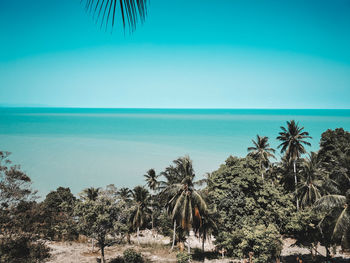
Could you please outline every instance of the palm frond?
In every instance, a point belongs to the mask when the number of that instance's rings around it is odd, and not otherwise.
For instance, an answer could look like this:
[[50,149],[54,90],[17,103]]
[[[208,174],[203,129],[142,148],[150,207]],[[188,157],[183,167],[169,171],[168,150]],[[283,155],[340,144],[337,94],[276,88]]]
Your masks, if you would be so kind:
[[113,28],[115,24],[115,22],[117,15],[116,13],[119,8],[121,19],[123,24],[124,30],[127,26],[132,31],[134,31],[138,22],[144,23],[147,13],[148,0],[81,0],[81,2],[85,2],[85,8],[88,13],[92,15],[95,21],[100,24],[100,28],[105,27],[106,31],[109,26]]
[[348,207],[345,207],[338,218],[335,224],[332,237],[334,238],[335,237],[341,235],[346,232],[346,231],[350,224],[350,219],[348,209]]
[[315,209],[320,210],[330,210],[328,209],[343,207],[346,203],[346,197],[341,195],[327,195],[320,198],[320,199],[315,202]]

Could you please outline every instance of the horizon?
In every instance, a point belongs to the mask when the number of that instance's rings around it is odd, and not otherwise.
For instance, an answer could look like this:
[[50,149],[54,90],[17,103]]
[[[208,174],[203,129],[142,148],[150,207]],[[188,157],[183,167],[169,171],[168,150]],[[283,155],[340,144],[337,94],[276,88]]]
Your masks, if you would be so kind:
[[[139,184],[145,171],[151,167],[160,172],[175,159],[186,154],[192,158],[197,175],[201,176],[216,169],[231,155],[241,157],[246,156],[248,147],[257,134],[268,137],[271,147],[276,148],[278,144],[276,137],[288,120],[294,119],[310,133],[312,146],[306,148],[311,151],[317,151],[322,133],[329,129],[341,128],[350,130],[350,110],[343,109],[189,109],[91,108],[31,108],[0,108],[0,134],[1,148],[12,153],[10,160],[21,165],[23,169],[34,181],[34,187],[44,194],[60,186],[70,186],[74,193],[92,185],[101,186],[114,182],[124,186]],[[275,157],[281,158],[278,152]]]
[[62,108],[69,109],[138,109],[142,110],[143,109],[168,110],[223,110],[331,110],[329,111],[336,110],[350,110],[350,108],[203,108],[205,107],[201,108],[200,107],[196,108],[176,108],[168,107],[170,108],[150,107],[90,107],[68,106],[21,106],[1,105],[0,103],[0,108],[28,108],[37,109],[35,108],[42,109],[58,109]]

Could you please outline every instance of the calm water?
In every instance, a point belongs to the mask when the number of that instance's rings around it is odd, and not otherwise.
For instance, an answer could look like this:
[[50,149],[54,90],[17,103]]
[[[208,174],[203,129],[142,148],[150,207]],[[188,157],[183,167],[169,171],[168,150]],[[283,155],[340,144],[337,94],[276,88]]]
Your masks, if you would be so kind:
[[103,186],[112,183],[118,186],[134,186],[138,184],[144,184],[143,175],[149,168],[154,168],[159,172],[179,156],[189,154],[193,161],[198,176],[214,170],[230,155],[245,156],[247,148],[256,134],[268,136],[272,147],[277,147],[276,136],[287,120],[296,119],[312,137],[310,150],[318,150],[320,134],[329,128],[333,129],[339,127],[350,130],[350,110],[204,110],[136,109],[79,109],[57,108],[0,108],[0,149],[12,152],[11,159],[22,167],[34,181],[34,187],[43,195],[59,186],[69,186],[75,194],[90,186]]

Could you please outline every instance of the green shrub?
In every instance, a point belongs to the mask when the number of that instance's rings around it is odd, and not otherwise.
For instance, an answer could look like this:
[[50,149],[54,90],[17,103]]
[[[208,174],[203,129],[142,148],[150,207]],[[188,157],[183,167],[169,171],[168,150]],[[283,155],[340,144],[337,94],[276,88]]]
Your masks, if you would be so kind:
[[176,255],[177,261],[177,263],[187,263],[191,261],[191,255],[188,254],[183,252],[181,252]]
[[282,243],[281,236],[276,227],[271,223],[267,228],[263,225],[259,225],[255,227],[251,227],[247,226],[243,229],[243,236],[240,243],[238,244],[238,248],[241,252],[240,256],[248,258],[250,253],[252,253],[254,258],[254,263],[260,263],[273,262],[280,256],[282,248]]
[[134,249],[128,249],[124,251],[123,255],[124,259],[124,263],[143,263],[144,261],[142,257],[141,253],[136,252]]

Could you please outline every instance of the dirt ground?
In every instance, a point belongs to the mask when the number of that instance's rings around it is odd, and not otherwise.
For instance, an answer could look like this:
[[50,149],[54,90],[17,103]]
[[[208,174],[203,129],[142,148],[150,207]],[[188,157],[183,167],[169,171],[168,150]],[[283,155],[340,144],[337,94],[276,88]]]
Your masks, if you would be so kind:
[[[151,261],[157,263],[176,262],[176,250],[170,252],[170,239],[161,235],[157,235],[154,237],[149,229],[141,232],[140,241],[140,245],[137,245],[137,241],[136,236],[132,236],[132,245],[113,245],[115,246],[105,248],[105,257],[107,261],[123,254],[123,251],[129,248],[132,248],[141,253],[145,257]],[[47,244],[51,249],[51,257],[48,263],[95,263],[98,261],[95,259],[100,257],[100,253],[96,247],[92,252],[92,244],[89,239],[85,242],[47,242]],[[282,252],[282,262],[295,262],[296,255],[304,258],[303,262],[308,262],[309,255],[309,251],[306,249],[293,246],[294,240],[290,239],[284,239],[284,246]],[[242,262],[238,260],[225,258],[226,259],[203,259],[207,263],[216,263]],[[337,260],[333,260],[332,262],[346,263],[344,262],[350,263],[350,255],[340,254],[336,254]],[[190,238],[191,249],[201,249],[201,242],[192,234]],[[213,240],[205,243],[205,250],[209,252],[214,250]],[[321,255],[325,255],[325,249],[319,246],[318,251]],[[323,262],[323,259],[318,259],[317,262]],[[194,261],[192,262],[204,262],[202,261]]]

